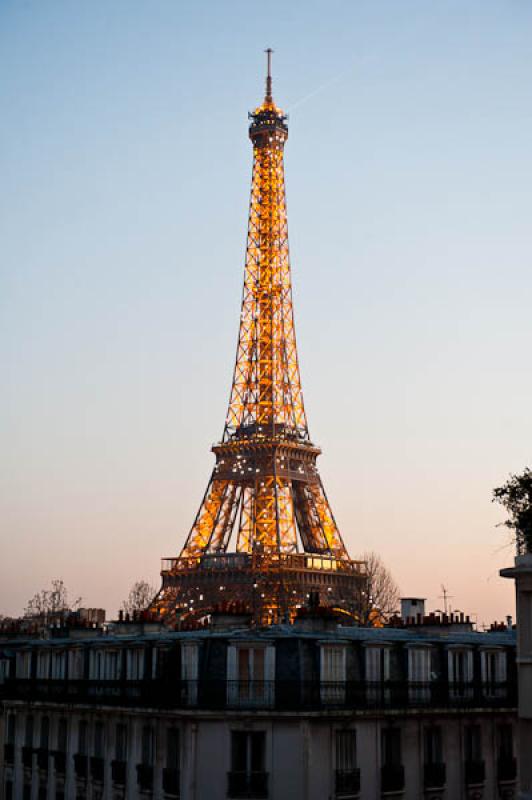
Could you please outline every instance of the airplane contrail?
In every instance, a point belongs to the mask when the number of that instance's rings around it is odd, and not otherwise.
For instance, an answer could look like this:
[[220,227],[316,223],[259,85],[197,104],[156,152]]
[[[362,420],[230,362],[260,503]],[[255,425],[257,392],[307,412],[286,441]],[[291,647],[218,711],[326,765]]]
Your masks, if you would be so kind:
[[289,113],[309,100],[319,93],[333,85],[339,81],[356,67],[356,63],[342,70],[336,75],[306,95],[305,95],[287,108],[287,113]]

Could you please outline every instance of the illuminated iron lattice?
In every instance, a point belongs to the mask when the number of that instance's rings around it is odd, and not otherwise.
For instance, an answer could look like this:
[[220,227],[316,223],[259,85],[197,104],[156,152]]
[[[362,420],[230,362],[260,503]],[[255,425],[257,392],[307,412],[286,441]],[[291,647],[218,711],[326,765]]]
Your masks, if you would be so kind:
[[253,145],[253,166],[244,285],[237,354],[227,418],[221,443],[212,447],[217,461],[197,516],[179,557],[165,560],[162,573],[163,584],[152,610],[169,617],[199,615],[235,601],[261,622],[292,619],[299,606],[305,605],[311,592],[328,606],[336,606],[349,614],[355,614],[363,581],[363,564],[350,560],[332,513],[315,463],[320,451],[310,441],[301,388],[293,314],[283,156],[288,133],[287,118],[272,100],[271,54],[269,50],[265,100],[250,116],[249,135]]

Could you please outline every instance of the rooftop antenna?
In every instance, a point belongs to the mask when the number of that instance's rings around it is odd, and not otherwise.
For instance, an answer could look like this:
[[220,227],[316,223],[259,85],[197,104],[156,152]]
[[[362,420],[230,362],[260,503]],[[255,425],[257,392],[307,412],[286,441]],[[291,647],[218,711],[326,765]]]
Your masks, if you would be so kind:
[[438,599],[443,599],[444,603],[444,612],[447,616],[447,612],[451,610],[450,605],[448,607],[448,600],[452,599],[454,597],[450,595],[449,595],[447,590],[445,586],[443,584],[441,585],[442,595],[438,597],[440,598]]
[[265,51],[267,55],[267,68],[266,89],[266,93],[265,100],[271,102],[273,101],[272,92],[272,87],[271,64],[271,57],[273,52],[274,52],[271,48],[267,48]]

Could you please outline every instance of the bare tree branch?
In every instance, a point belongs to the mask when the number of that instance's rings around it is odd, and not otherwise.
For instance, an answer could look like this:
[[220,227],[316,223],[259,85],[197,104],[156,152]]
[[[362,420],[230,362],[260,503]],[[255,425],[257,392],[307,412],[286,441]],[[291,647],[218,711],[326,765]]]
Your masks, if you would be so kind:
[[37,593],[29,600],[25,609],[25,616],[40,616],[45,617],[73,611],[79,608],[82,601],[81,596],[71,603],[68,598],[68,592],[63,580],[57,579],[51,581],[51,590],[44,589]]
[[366,552],[360,558],[366,565],[366,584],[361,604],[361,624],[365,626],[379,626],[385,623],[392,615],[398,611],[400,603],[400,591],[390,572],[385,566],[377,552]]
[[134,583],[130,590],[128,597],[122,604],[122,610],[127,614],[132,614],[135,612],[144,611],[153,599],[157,590],[151,584],[144,580],[141,580]]

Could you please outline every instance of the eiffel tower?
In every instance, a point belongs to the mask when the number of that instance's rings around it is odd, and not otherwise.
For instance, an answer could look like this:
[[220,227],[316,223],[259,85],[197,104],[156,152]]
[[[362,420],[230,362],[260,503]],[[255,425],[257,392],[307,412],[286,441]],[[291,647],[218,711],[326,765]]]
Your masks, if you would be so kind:
[[288,136],[287,117],[272,99],[271,50],[267,50],[267,75],[264,102],[249,115],[249,134],[253,147],[253,163],[244,282],[236,360],[229,403],[222,440],[212,448],[217,459],[201,505],[179,557],[163,560],[162,587],[151,609],[169,620],[197,617],[235,602],[259,623],[290,621],[310,599],[355,617],[364,581],[364,564],[350,559],[333,515],[315,462],[321,451],[310,440],[303,399],[295,336],[284,176],[284,146]]

